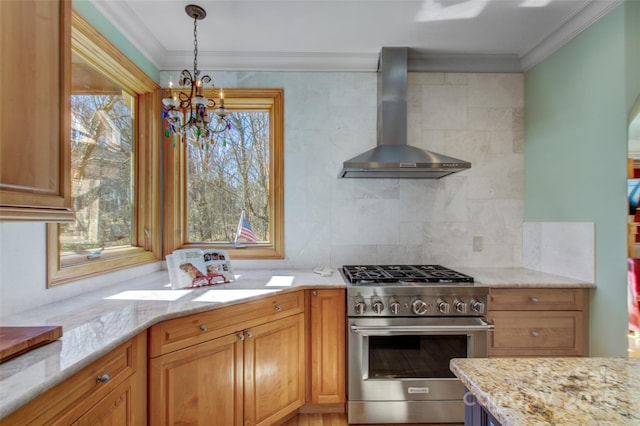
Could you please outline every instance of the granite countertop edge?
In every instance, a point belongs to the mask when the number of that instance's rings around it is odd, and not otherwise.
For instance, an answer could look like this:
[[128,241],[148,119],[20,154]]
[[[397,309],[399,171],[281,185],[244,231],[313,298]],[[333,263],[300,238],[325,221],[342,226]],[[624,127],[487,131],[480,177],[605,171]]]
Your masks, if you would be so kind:
[[[482,406],[504,426],[521,425],[583,424],[636,425],[640,423],[640,408],[635,397],[640,391],[640,359],[625,357],[591,357],[501,358],[460,358],[450,360],[450,369]],[[465,403],[471,403],[472,399],[465,395]]]
[[[254,270],[240,271],[238,280],[229,284],[186,290],[190,296],[179,298],[175,301],[133,300],[121,299],[113,302],[110,298],[118,294],[124,295],[134,292],[176,292],[185,290],[170,290],[167,271],[154,272],[145,277],[101,288],[91,293],[47,305],[22,313],[0,318],[0,326],[24,325],[63,325],[63,336],[60,340],[38,348],[0,364],[0,420],[51,388],[62,382],[146,329],[162,321],[222,308],[280,293],[316,288],[347,288],[341,274],[335,271],[331,277],[322,277],[309,270],[297,269],[277,270]],[[476,277],[476,285],[494,288],[542,287],[557,288],[592,288],[595,284],[560,276],[519,268],[451,268]],[[231,301],[208,303],[199,303],[196,299],[221,290],[247,291],[247,296],[242,295]],[[38,377],[20,380],[20,376],[27,376],[34,365],[46,364],[48,371],[51,363],[60,367],[45,373],[37,372]],[[274,277],[291,277],[290,284],[283,286],[269,284]],[[99,330],[100,326],[108,325],[112,317],[118,317],[112,323],[120,328],[106,332]],[[117,319],[128,324],[123,328]],[[265,292],[252,294],[257,289]]]
[[[491,415],[493,415],[498,422],[500,422],[501,426],[511,426],[511,422],[508,416],[504,413],[502,411],[499,406],[494,403],[490,395],[481,390],[479,386],[465,373],[465,371],[458,366],[455,359],[450,360],[450,369],[453,373],[462,383],[467,390],[476,397],[477,401],[487,409]],[[466,404],[470,402],[470,399],[465,395],[464,400]]]

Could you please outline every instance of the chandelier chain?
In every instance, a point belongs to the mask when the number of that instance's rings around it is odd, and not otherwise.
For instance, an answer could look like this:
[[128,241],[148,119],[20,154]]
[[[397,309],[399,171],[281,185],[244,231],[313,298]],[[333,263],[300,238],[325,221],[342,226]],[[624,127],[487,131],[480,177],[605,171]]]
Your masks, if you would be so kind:
[[197,18],[198,17],[194,18],[194,68],[194,78],[198,79],[197,78],[198,71],[197,70],[197,58],[198,52],[197,31]]

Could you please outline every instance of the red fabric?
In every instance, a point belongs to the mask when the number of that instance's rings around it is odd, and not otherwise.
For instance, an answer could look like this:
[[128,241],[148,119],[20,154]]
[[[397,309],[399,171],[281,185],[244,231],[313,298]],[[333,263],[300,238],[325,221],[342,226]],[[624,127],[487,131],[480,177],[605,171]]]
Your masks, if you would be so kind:
[[634,331],[640,331],[640,259],[628,258],[628,300],[629,322],[629,330]]

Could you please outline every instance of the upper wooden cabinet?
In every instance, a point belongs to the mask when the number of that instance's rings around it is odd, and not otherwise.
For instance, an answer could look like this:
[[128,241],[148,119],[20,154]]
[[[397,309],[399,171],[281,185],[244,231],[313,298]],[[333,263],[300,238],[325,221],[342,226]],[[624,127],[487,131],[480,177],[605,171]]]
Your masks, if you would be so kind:
[[0,220],[6,220],[58,222],[72,220],[69,171],[70,103],[71,31],[71,0],[1,0],[0,7],[0,96],[4,101],[0,105]]

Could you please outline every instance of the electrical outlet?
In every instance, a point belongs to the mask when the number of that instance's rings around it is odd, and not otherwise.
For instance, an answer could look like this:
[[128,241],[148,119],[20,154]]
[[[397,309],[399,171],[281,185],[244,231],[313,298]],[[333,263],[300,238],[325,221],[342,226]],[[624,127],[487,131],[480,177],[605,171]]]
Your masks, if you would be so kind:
[[483,237],[481,236],[474,236],[473,239],[473,251],[476,252],[481,252],[483,249]]

